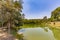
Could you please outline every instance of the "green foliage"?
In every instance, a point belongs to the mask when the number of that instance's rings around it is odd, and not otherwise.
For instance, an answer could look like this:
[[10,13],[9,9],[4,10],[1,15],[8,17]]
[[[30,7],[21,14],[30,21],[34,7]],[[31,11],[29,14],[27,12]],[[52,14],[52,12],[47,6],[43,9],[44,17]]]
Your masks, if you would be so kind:
[[31,19],[27,20],[29,19],[24,19],[23,23],[24,21],[24,25],[22,26],[27,27],[44,27],[48,25],[46,25],[48,20],[47,21],[47,17],[46,19]]
[[56,8],[53,12],[52,10],[51,17],[52,21],[60,21],[60,7]]
[[1,2],[2,2],[0,5],[1,5],[0,12],[0,19],[1,21],[0,22],[3,23],[3,26],[8,26],[6,25],[10,26],[8,25],[9,23],[12,28],[13,26],[16,27],[17,26],[18,27],[22,25],[22,14],[21,14],[23,6],[22,8],[22,1],[21,3],[18,1],[13,2],[13,0],[9,1],[10,0],[6,0],[5,4],[2,0]]
[[50,29],[51,29],[53,33],[55,38],[57,39],[55,40],[60,40],[60,29],[55,28],[51,27]]
[[16,34],[16,38],[20,39],[18,40],[23,40],[23,34]]
[[[7,27],[8,29],[11,29],[11,31],[15,32],[13,34],[15,33],[15,36],[16,36],[16,33],[18,29],[20,29],[20,26],[23,25],[23,23],[22,20],[23,18],[22,18],[22,14],[21,14],[22,13],[22,9],[24,8],[22,7],[22,2],[20,3],[20,1],[17,1],[17,0],[15,1],[14,0],[4,0],[4,1],[2,0],[0,1],[0,25],[2,27],[3,24],[3,27]],[[23,1],[21,0],[21,1]],[[13,29],[13,30],[12,30]]]

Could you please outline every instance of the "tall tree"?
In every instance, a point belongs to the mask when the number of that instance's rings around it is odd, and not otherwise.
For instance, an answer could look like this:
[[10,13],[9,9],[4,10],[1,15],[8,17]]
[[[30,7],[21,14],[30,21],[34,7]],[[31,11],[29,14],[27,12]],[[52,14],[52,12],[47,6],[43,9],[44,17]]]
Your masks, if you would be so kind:
[[[0,3],[1,1],[0,8],[0,13],[1,17],[0,15],[0,21],[3,22],[3,26],[9,27],[10,28],[11,27],[20,26],[22,22],[20,21],[22,21],[21,14],[23,8],[22,5],[22,1],[20,1],[14,0],[16,1],[12,0],[1,0]],[[20,4],[20,2],[21,2],[21,3]]]
[[52,10],[51,16],[51,19],[54,21],[60,20],[60,7],[56,8],[53,12]]
[[47,16],[44,16],[43,18],[43,22],[47,22]]

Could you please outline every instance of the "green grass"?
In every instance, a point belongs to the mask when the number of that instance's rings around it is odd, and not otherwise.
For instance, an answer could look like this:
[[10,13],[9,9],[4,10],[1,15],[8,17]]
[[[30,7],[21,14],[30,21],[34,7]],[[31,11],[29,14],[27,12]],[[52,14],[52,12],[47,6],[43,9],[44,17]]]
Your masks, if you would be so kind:
[[51,29],[56,39],[56,40],[60,40],[60,29],[54,28]]

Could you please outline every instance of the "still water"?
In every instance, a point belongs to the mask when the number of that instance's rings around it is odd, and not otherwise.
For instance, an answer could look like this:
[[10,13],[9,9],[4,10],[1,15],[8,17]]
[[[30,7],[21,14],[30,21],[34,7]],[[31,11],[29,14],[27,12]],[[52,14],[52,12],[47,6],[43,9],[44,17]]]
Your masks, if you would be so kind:
[[18,31],[19,35],[20,34],[22,33],[24,37],[22,37],[26,40],[55,40],[54,34],[53,33],[48,27],[42,28],[38,27],[40,28],[24,28]]

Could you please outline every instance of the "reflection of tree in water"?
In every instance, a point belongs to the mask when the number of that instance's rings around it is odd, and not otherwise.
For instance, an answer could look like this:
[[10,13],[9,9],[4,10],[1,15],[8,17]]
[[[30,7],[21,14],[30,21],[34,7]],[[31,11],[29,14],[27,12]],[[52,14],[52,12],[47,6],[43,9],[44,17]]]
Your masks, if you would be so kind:
[[22,37],[20,40],[24,40],[24,39],[23,36],[24,37],[22,33]]
[[16,34],[17,39],[21,40],[25,40],[22,38],[24,37],[23,34]]
[[48,29],[48,27],[44,27],[44,31],[48,32],[49,27]]

